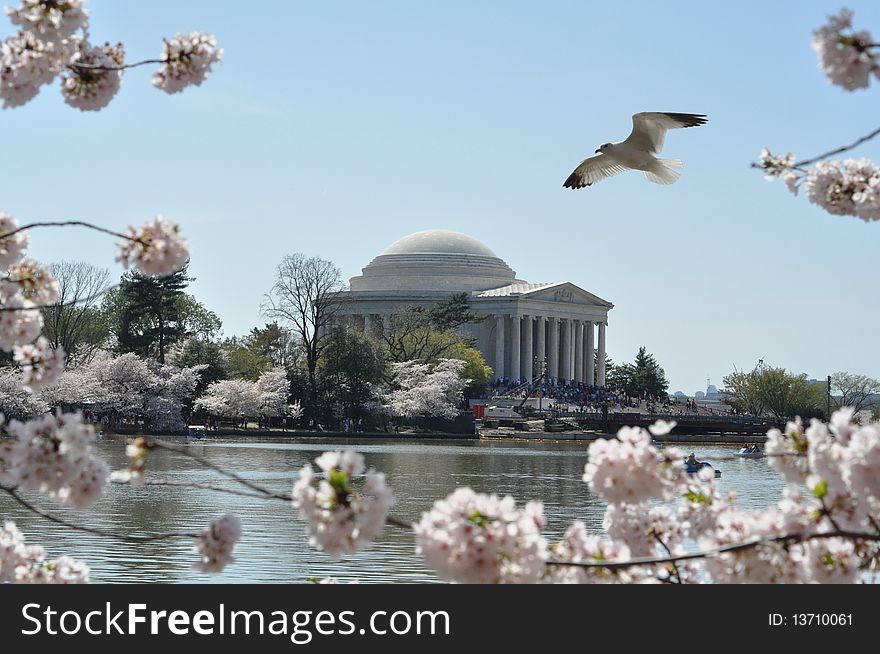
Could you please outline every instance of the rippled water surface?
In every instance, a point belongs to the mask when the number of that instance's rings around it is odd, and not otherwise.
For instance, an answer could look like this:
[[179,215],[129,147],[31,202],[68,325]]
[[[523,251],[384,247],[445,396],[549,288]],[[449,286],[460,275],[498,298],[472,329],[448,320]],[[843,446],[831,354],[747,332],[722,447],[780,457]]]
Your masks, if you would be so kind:
[[[61,508],[41,496],[29,495],[41,506],[83,525],[133,534],[160,531],[201,531],[212,518],[229,511],[241,516],[244,534],[236,552],[237,562],[218,575],[193,572],[192,543],[178,540],[138,544],[112,542],[61,527],[30,514],[5,495],[0,496],[0,519],[15,519],[29,542],[43,544],[52,558],[63,553],[88,561],[94,582],[304,582],[310,577],[334,576],[341,580],[415,582],[437,582],[437,578],[415,557],[411,532],[388,526],[372,548],[337,562],[307,546],[303,526],[288,503],[235,496],[215,491],[170,486],[136,487],[110,485],[104,498],[86,512]],[[189,446],[193,452],[262,485],[288,494],[298,469],[325,450],[350,447],[364,454],[368,465],[384,473],[398,500],[392,514],[404,520],[417,520],[423,510],[458,486],[469,486],[477,491],[512,495],[519,501],[543,499],[548,520],[547,535],[558,537],[572,520],[582,519],[590,530],[600,532],[605,505],[592,495],[581,479],[586,458],[586,445],[517,442],[320,439],[215,439]],[[738,504],[746,508],[762,508],[779,498],[785,482],[763,459],[742,459],[735,456],[739,446],[691,446],[700,460],[707,460],[722,470],[721,491],[736,490]],[[160,451],[151,455],[147,466],[157,479],[233,485],[184,456]],[[123,442],[103,441],[97,447],[115,470],[127,466]]]

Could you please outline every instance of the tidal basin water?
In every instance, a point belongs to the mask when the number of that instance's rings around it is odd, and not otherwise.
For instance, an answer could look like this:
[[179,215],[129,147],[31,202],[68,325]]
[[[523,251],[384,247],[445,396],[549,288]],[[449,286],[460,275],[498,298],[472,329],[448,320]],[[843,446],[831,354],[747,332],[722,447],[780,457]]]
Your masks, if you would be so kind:
[[[191,568],[196,559],[190,539],[178,539],[139,544],[112,541],[67,529],[29,513],[4,494],[0,495],[0,520],[14,519],[30,543],[44,545],[51,559],[64,553],[87,561],[93,582],[228,583],[302,583],[311,578],[337,577],[340,581],[422,583],[439,581],[414,553],[414,540],[410,530],[389,526],[369,549],[337,561],[309,547],[303,526],[290,504],[178,486],[134,487],[110,484],[103,499],[85,511],[62,508],[40,494],[26,494],[40,506],[81,525],[131,534],[165,531],[201,531],[211,519],[228,511],[239,514],[244,534],[236,550],[236,562],[219,574],[198,573]],[[532,499],[544,500],[548,536],[557,539],[576,518],[582,520],[589,530],[600,534],[605,507],[582,481],[587,445],[518,442],[321,439],[275,439],[213,439],[189,446],[193,452],[270,489],[289,493],[298,470],[325,450],[352,448],[364,454],[367,464],[384,473],[397,498],[393,516],[413,522],[437,500],[461,485],[478,491],[513,495],[519,503]],[[779,499],[785,481],[762,459],[736,458],[739,446],[684,446],[722,470],[720,490],[737,492],[737,504],[745,508],[763,508]],[[147,466],[155,478],[235,486],[183,455],[165,451],[151,454]],[[127,466],[123,443],[110,440],[99,443],[97,448],[115,470]]]

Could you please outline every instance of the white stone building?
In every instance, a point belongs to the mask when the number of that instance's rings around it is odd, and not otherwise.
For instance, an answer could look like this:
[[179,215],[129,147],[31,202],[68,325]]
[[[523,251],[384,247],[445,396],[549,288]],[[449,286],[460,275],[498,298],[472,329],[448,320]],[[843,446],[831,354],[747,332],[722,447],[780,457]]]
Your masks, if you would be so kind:
[[[517,279],[514,271],[486,245],[462,233],[443,230],[431,230],[411,234],[393,243],[367,265],[359,276],[350,279],[350,289],[342,294],[339,317],[367,330],[390,329],[394,315],[403,313],[410,307],[419,305],[427,308],[457,293],[468,292],[470,309],[487,318],[479,323],[462,328],[475,339],[477,347],[493,370],[495,378],[507,377],[513,379],[538,377],[543,362],[550,378],[581,381],[595,378],[600,386],[605,384],[605,344],[608,313],[613,304],[569,282],[533,283]],[[594,352],[598,352],[598,370],[594,370]]]

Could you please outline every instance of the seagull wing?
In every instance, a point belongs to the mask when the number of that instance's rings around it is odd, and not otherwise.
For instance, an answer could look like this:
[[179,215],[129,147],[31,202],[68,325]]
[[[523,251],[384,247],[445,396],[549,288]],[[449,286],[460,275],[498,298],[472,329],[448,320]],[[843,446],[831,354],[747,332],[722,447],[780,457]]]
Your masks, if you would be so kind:
[[642,112],[632,115],[633,127],[632,131],[624,143],[636,148],[656,155],[662,150],[667,129],[682,128],[700,126],[707,122],[705,115],[667,112]]
[[583,161],[571,174],[564,183],[563,186],[567,188],[577,189],[589,186],[606,178],[619,174],[630,169],[625,166],[615,161],[604,154],[599,154]]

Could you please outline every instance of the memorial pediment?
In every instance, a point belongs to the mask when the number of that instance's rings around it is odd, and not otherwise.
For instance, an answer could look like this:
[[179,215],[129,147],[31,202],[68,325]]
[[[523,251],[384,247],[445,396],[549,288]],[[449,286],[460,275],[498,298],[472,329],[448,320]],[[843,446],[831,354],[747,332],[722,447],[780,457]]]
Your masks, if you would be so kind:
[[521,297],[536,300],[547,301],[561,303],[568,303],[578,305],[590,305],[611,308],[613,305],[605,300],[571,283],[565,282],[526,292],[521,294]]

